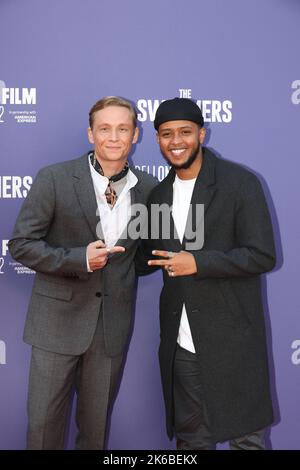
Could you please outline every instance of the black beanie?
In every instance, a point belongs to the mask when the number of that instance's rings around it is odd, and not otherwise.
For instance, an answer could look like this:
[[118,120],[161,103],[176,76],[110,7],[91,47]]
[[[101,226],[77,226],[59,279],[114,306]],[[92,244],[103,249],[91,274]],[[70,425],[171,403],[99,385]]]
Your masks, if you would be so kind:
[[163,123],[168,121],[179,120],[186,120],[191,121],[196,123],[202,128],[204,124],[202,113],[198,105],[193,101],[189,99],[185,98],[175,98],[169,100],[163,101],[159,106],[156,112],[154,123],[155,130],[158,130],[159,126]]

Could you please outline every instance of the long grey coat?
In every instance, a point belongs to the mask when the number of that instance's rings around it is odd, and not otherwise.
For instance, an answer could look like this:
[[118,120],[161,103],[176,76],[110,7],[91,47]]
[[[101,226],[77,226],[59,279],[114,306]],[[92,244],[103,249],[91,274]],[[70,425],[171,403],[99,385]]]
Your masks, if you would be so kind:
[[[269,379],[263,306],[261,296],[260,274],[271,270],[276,262],[271,221],[262,188],[256,176],[239,165],[219,159],[209,149],[204,149],[204,164],[196,181],[191,204],[201,203],[205,205],[204,228],[204,248],[192,252],[195,257],[198,271],[196,275],[171,278],[164,272],[164,285],[160,298],[161,343],[159,352],[166,411],[168,433],[171,438],[173,433],[172,368],[183,302],[185,303],[194,344],[200,358],[204,395],[214,439],[218,442],[241,436],[269,425],[272,421],[272,407],[269,389]],[[149,203],[172,205],[174,173],[172,169],[169,174],[152,192]],[[147,251],[153,248],[177,252],[186,248],[186,240],[181,244],[178,239],[166,240],[162,238],[148,242]]]
[[[96,227],[101,231],[101,225],[96,215],[97,204],[88,162],[88,157],[85,155],[77,159],[52,165],[41,170],[38,174],[20,211],[9,247],[11,255],[23,264],[37,271],[30,301],[23,339],[30,344],[51,351],[63,354],[79,355],[89,347],[93,337],[102,301],[106,352],[110,357],[120,354],[126,344],[130,328],[135,277],[134,259],[139,240],[129,239],[120,240],[116,243],[126,248],[125,253],[113,254],[104,268],[87,274],[86,250],[89,243],[97,240]],[[131,203],[146,203],[150,192],[156,183],[155,179],[147,174],[131,168],[139,181],[131,191]]]

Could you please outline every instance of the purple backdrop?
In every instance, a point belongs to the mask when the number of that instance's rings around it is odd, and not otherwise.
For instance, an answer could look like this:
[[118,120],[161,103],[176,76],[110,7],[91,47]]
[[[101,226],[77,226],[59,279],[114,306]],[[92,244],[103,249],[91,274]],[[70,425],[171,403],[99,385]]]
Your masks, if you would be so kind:
[[[13,262],[6,249],[18,211],[31,181],[41,166],[79,156],[89,149],[86,134],[88,110],[95,101],[105,95],[122,95],[137,102],[143,134],[133,156],[134,163],[161,177],[165,174],[165,164],[159,153],[151,120],[158,100],[187,95],[201,101],[209,131],[206,143],[224,158],[239,162],[256,171],[263,181],[273,217],[278,254],[278,268],[264,279],[268,296],[267,316],[276,420],[270,434],[274,449],[300,449],[300,328],[298,283],[299,249],[298,191],[299,159],[300,76],[299,67],[300,5],[298,0],[210,0],[154,0],[150,2],[103,0],[52,0],[1,0],[0,144],[1,158],[0,191],[0,281],[1,308],[0,329],[0,449],[22,449],[25,445],[27,380],[31,347],[22,343],[22,333],[33,277],[32,273]],[[166,438],[157,353],[159,338],[158,309],[158,291],[161,285],[160,273],[139,281],[134,329],[121,385],[112,416],[108,445],[110,449],[173,449],[175,444]],[[75,427],[72,419],[68,447],[73,448]]]

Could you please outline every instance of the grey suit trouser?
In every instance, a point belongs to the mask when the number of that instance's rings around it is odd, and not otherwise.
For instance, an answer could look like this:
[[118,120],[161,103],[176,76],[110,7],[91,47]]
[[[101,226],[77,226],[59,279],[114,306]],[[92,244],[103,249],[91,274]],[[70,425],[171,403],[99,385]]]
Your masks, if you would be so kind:
[[[196,450],[212,450],[216,448],[212,438],[207,411],[203,395],[201,373],[199,365],[200,361],[198,356],[184,349],[177,345],[174,363],[174,425],[177,442],[177,449]],[[259,430],[254,432],[229,441],[230,446],[230,450],[265,450],[265,430]]]
[[75,386],[77,397],[76,420],[78,428],[76,443],[76,449],[103,449],[105,441],[105,435],[108,409],[112,401],[118,382],[118,378],[122,363],[122,355],[112,358],[108,357],[105,352],[104,342],[102,312],[101,312],[92,342],[86,352],[79,356],[65,355],[56,353],[33,347],[30,370],[28,401],[28,415],[29,419],[27,437],[27,449],[64,449],[65,432],[69,414],[72,395]]

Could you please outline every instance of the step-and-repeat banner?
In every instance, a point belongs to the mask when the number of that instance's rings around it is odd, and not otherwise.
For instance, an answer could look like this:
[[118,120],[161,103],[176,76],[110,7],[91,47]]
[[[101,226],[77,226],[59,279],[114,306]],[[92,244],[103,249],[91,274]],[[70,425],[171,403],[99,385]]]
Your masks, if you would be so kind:
[[[274,449],[300,449],[300,401],[299,208],[299,180],[300,80],[299,57],[300,31],[300,2],[296,0],[210,0],[153,0],[149,1],[129,0],[0,0],[0,7],[0,257],[0,449],[24,449],[27,423],[26,402],[30,349],[21,339],[34,272],[11,259],[7,246],[17,214],[39,169],[49,164],[75,158],[90,149],[87,137],[88,111],[97,100],[106,95],[120,95],[136,102],[141,134],[131,161],[138,167],[162,180],[169,171],[161,156],[156,142],[153,121],[157,106],[162,100],[175,97],[191,97],[201,106],[207,127],[206,145],[223,158],[240,163],[254,171],[263,183],[273,220],[278,258],[277,268],[263,279],[273,395],[276,419],[269,436]],[[122,380],[111,418],[108,448],[113,449],[174,449],[175,443],[167,439],[157,354],[159,341],[158,296],[162,284],[160,272],[139,280],[134,326]],[[76,428],[71,415],[68,446],[73,449]]]

